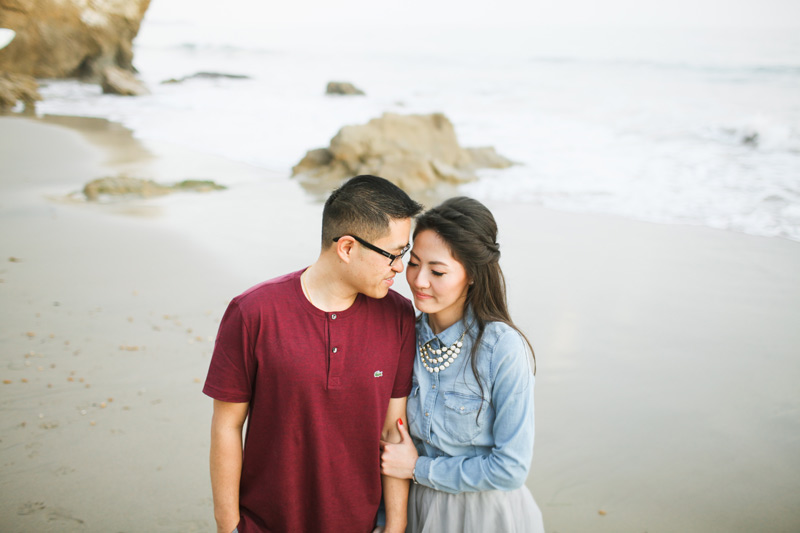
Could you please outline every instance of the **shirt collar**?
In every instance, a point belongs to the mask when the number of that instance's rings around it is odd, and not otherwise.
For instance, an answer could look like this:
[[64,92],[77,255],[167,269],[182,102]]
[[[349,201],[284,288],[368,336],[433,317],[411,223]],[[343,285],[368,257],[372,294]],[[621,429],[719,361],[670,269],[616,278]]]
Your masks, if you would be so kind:
[[474,314],[471,307],[467,307],[464,317],[437,335],[433,333],[428,321],[428,314],[424,313],[422,314],[419,322],[420,326],[419,331],[419,340],[422,346],[437,337],[442,346],[450,346],[461,338],[466,328],[474,325]]

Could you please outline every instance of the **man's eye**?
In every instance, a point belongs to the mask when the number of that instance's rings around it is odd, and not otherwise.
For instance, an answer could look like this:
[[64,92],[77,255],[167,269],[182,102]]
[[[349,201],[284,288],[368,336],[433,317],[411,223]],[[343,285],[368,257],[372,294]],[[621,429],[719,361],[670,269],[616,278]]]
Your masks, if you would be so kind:
[[442,272],[435,271],[431,271],[434,276],[440,277],[444,275],[444,273]]

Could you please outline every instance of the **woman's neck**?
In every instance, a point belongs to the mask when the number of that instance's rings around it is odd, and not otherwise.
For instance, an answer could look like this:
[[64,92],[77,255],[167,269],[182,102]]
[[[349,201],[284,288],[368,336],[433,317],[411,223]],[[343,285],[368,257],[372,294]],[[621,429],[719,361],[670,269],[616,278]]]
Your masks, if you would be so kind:
[[441,312],[428,315],[428,322],[434,334],[438,335],[439,334],[463,318],[464,314],[463,308],[457,312]]

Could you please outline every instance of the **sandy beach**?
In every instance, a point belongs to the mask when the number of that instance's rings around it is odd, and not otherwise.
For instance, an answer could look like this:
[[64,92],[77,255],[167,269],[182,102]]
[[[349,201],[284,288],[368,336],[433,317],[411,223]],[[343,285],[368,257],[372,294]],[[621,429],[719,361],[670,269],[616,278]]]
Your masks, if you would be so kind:
[[[317,255],[321,204],[287,176],[168,145],[141,144],[129,130],[98,119],[1,117],[0,122],[0,314],[0,530],[6,532],[213,531],[214,523],[207,463],[211,401],[201,393],[218,322],[229,299],[255,283],[308,265]],[[564,213],[513,203],[494,203],[512,313],[519,326],[529,334],[537,353],[537,441],[529,483],[550,532],[800,532],[800,327],[800,243],[784,239],[757,237],[699,227],[649,224],[616,217]],[[65,199],[91,179],[120,173],[172,183],[189,178],[224,180],[227,191],[97,205]],[[408,296],[404,278],[397,289]]]

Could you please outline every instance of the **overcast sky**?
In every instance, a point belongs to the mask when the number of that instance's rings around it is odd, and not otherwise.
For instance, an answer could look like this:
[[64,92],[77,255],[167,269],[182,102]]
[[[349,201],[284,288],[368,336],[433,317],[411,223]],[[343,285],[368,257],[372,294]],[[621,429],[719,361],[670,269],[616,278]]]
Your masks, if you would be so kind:
[[580,27],[584,26],[727,27],[763,28],[776,27],[800,28],[800,0],[568,0],[541,2],[518,0],[408,0],[391,2],[384,0],[298,0],[287,2],[258,2],[254,0],[228,0],[223,3],[199,2],[195,0],[152,0],[149,15],[151,19],[186,19],[187,15],[198,21],[223,23],[244,17],[252,23],[266,27],[298,27],[331,26],[354,27],[365,23],[391,25],[491,26],[521,26],[526,27],[549,26]]

